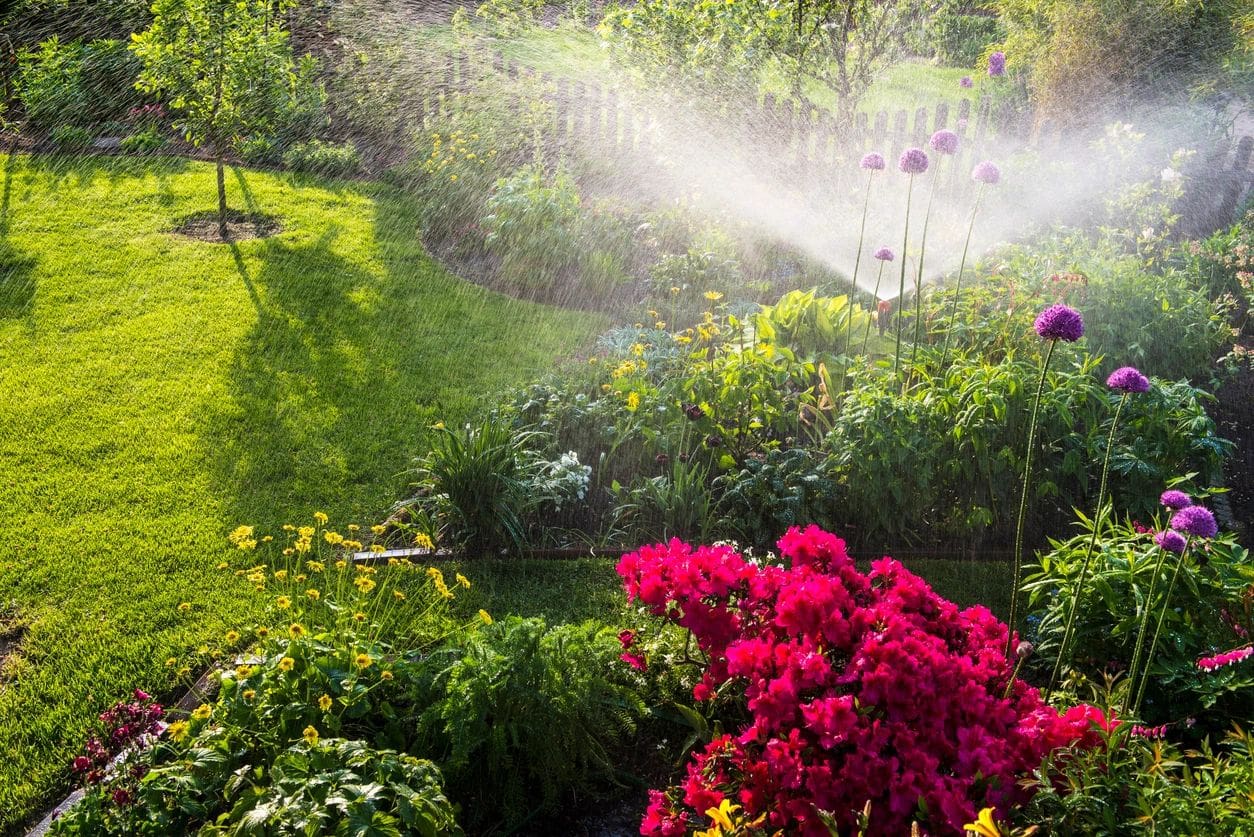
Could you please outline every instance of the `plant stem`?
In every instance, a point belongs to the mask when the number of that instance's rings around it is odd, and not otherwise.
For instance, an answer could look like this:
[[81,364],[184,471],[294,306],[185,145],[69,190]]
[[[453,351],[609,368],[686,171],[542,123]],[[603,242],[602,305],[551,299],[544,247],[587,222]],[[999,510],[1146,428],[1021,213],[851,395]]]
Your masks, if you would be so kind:
[[982,182],[978,189],[971,214],[967,235],[965,241],[954,291],[954,296],[949,323],[946,333],[940,368],[944,369],[946,365],[950,339],[955,325],[962,280],[975,221],[984,192],[984,186]]
[[[882,277],[885,262],[881,260],[873,296],[878,308],[878,294]],[[866,348],[869,338],[869,332],[871,325],[871,318],[869,315],[864,334],[864,338],[861,350],[861,354],[866,355]]]
[[914,367],[921,336],[922,308],[921,296],[924,267],[925,250],[931,210],[933,205],[936,189],[940,179],[940,161],[933,175],[921,238],[920,250],[915,287],[916,320],[914,338],[914,343],[912,347],[911,366]]
[[845,345],[845,355],[848,356],[851,345],[851,334],[854,297],[857,289],[856,283],[860,265],[861,256],[863,251],[865,228],[869,206],[870,191],[874,173],[873,169],[868,175],[859,237],[858,248],[851,283],[851,289],[849,294],[845,333],[846,338]]
[[1006,652],[1007,659],[1010,660],[1014,647],[1014,632],[1017,619],[1017,610],[1022,564],[1023,531],[1025,522],[1039,407],[1046,379],[1047,371],[1057,340],[1050,340],[1048,349],[1042,367],[1030,420],[1025,459],[1024,477],[1013,552],[1013,575]]
[[[1191,544],[1192,535],[1186,541],[1185,547],[1179,555],[1167,590],[1153,637],[1147,654],[1144,659],[1144,668],[1140,678],[1140,685],[1136,689],[1135,697],[1130,710],[1134,716],[1138,715],[1143,697],[1149,671],[1157,646],[1175,585],[1185,557]],[[1130,683],[1130,688],[1135,685]]]
[[908,244],[908,238],[910,207],[914,174],[909,175],[902,251],[900,255],[901,261],[901,267],[899,283],[899,293],[897,298],[895,315],[897,320],[896,339],[896,346],[894,362],[894,376],[898,375],[901,354],[902,314],[904,297],[906,262],[906,255]]
[[1119,400],[1108,437],[1101,474],[1095,519],[1079,577],[1072,596],[1063,636],[1056,661],[1043,697],[1044,702],[1048,703],[1050,695],[1053,691],[1058,679],[1072,636],[1080,599],[1083,593],[1096,542],[1102,523],[1105,510],[1105,501],[1109,464],[1119,418],[1129,395],[1125,392]]
[[1128,672],[1129,691],[1124,701],[1122,712],[1125,716],[1132,706],[1136,681],[1136,676],[1139,669],[1143,651],[1145,634],[1148,626],[1149,616],[1157,587],[1157,582],[1168,553],[1166,549],[1160,547],[1158,560],[1151,576],[1150,586],[1145,600],[1141,623],[1136,636],[1132,659]]

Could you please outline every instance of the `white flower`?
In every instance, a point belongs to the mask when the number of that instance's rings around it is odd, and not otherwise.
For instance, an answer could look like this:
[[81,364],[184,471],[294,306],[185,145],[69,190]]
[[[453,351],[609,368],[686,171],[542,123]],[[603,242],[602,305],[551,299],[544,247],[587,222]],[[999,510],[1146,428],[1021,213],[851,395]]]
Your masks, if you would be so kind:
[[1171,167],[1167,167],[1162,170],[1160,174],[1160,179],[1165,183],[1169,183],[1181,178],[1181,174]]

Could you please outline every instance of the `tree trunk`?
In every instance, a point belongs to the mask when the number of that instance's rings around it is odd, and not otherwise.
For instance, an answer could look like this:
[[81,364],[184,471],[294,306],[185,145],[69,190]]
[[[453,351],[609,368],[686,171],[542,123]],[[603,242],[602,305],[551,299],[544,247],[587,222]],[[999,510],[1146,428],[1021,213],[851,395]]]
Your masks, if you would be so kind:
[[227,218],[227,205],[225,188],[224,165],[223,157],[221,153],[217,156],[216,166],[218,201],[219,237],[224,241],[228,239]]

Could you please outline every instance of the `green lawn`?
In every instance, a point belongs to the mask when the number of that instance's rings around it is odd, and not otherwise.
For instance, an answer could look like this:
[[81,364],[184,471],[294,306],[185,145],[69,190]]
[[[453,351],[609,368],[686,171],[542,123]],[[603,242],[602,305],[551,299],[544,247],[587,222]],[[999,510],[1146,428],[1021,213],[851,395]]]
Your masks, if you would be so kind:
[[276,215],[284,228],[278,236],[226,246],[172,236],[176,219],[213,206],[213,168],[198,163],[95,158],[60,160],[12,155],[0,161],[0,387],[8,396],[0,402],[0,516],[13,530],[0,547],[0,624],[13,613],[29,630],[0,679],[0,832],[10,831],[68,786],[68,764],[92,715],[136,687],[167,694],[173,679],[165,663],[249,618],[253,598],[209,570],[225,557],[224,535],[241,521],[270,528],[324,509],[336,523],[378,521],[405,481],[402,474],[432,421],[465,417],[483,398],[571,353],[605,326],[603,319],[509,300],[453,278],[425,256],[418,239],[418,212],[413,202],[385,187],[243,171],[228,172],[229,201]]

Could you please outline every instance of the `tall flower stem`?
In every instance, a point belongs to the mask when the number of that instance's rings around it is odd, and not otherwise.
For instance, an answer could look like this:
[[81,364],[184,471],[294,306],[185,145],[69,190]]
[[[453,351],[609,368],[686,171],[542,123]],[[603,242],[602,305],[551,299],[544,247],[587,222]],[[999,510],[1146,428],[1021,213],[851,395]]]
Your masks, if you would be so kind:
[[[1191,534],[1186,540],[1185,547],[1178,556],[1159,615],[1154,634],[1147,653],[1144,659],[1144,668],[1140,675],[1140,684],[1130,683],[1130,688],[1136,686],[1135,698],[1132,703],[1131,710],[1133,716],[1138,716],[1146,685],[1149,671],[1160,637],[1165,618],[1179,573],[1192,540]],[[1150,602],[1147,598],[1147,618],[1149,611]]]
[[931,213],[937,186],[940,180],[940,164],[938,160],[937,168],[932,177],[932,182],[921,237],[920,249],[918,259],[918,268],[915,284],[915,300],[916,318],[911,359],[911,366],[914,366],[921,337],[922,309],[922,285],[924,270],[924,261],[927,236]]
[[1031,477],[1039,408],[1051,358],[1057,343],[1057,339],[1051,339],[1042,367],[1030,420],[1025,459],[1024,477],[1013,551],[1013,572],[1006,652],[1007,660],[1011,659],[1013,648],[1013,639],[1018,613],[1019,588],[1021,583],[1023,536]]
[[957,312],[963,276],[976,216],[979,210],[984,191],[984,184],[981,183],[976,195],[972,210],[954,290],[954,296],[942,354],[940,368],[945,370],[950,341],[956,321]]
[[[877,302],[885,262],[881,260],[873,296]],[[864,331],[864,337],[861,349],[861,354],[865,355],[869,337],[869,332],[871,325],[871,317],[868,316],[866,327]]]
[[1151,577],[1150,586],[1144,604],[1144,610],[1135,640],[1132,659],[1128,672],[1128,679],[1129,689],[1124,701],[1122,714],[1127,714],[1133,704],[1135,696],[1136,679],[1143,656],[1145,635],[1148,627],[1149,618],[1157,588],[1157,582],[1169,551],[1160,546],[1158,559]]
[[1103,463],[1097,501],[1097,509],[1090,538],[1078,580],[1071,599],[1063,636],[1055,663],[1043,699],[1047,703],[1057,683],[1063,661],[1066,656],[1073,633],[1075,621],[1094,551],[1097,538],[1102,525],[1105,511],[1105,500],[1110,459],[1120,415],[1129,395],[1126,391],[1120,399],[1115,412],[1108,438]]
[[910,209],[914,174],[909,174],[905,215],[905,229],[903,235],[903,243],[901,255],[901,265],[896,316],[897,321],[896,336],[896,345],[894,363],[894,377],[899,373],[901,353],[902,319],[905,284],[906,260],[907,253]]
[[848,355],[851,347],[851,333],[853,313],[854,297],[857,290],[857,279],[859,271],[861,257],[863,250],[865,230],[869,206],[869,202],[874,171],[870,171],[868,175],[857,252],[851,283],[851,289],[849,295],[845,331],[845,355]]

